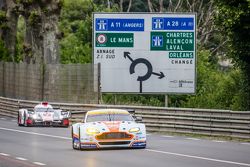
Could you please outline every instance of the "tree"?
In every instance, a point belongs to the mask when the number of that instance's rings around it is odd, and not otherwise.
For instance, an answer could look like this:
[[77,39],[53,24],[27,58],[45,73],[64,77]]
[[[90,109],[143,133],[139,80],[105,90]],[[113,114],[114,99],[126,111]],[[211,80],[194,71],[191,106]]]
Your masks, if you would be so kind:
[[22,48],[24,51],[24,61],[28,62],[39,63],[45,62],[46,63],[57,63],[59,59],[59,54],[58,41],[60,37],[60,33],[58,29],[57,25],[62,4],[62,0],[45,0],[41,1],[31,0],[2,0],[0,3],[0,36],[9,52],[10,53],[11,61],[17,61],[20,59],[16,57],[17,51],[20,53],[21,46],[19,44],[16,49],[17,35],[17,28],[19,16],[23,16],[25,23],[26,29],[24,41]]
[[9,52],[8,51],[6,47],[5,46],[4,41],[3,43],[2,39],[0,39],[0,54],[1,52],[0,56],[0,60],[2,60],[6,61],[10,60]]
[[233,0],[229,1],[225,0],[216,0],[217,10],[218,11],[216,19],[217,24],[223,34],[229,38],[230,45],[227,55],[233,59],[236,64],[243,70],[244,74],[244,84],[241,89],[243,93],[242,96],[242,100],[245,101],[243,106],[245,110],[250,110],[250,51],[250,12],[250,0]]
[[4,61],[15,61],[15,56],[16,52],[15,48],[16,40],[17,22],[18,16],[17,7],[14,0],[4,0],[0,1],[0,38],[3,42],[4,47],[8,50],[8,57],[5,57]]

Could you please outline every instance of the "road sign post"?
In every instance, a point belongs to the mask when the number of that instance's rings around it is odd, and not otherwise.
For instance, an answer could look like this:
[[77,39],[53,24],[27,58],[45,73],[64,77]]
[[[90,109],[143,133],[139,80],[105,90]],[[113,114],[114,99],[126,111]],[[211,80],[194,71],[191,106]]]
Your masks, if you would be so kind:
[[181,93],[195,93],[196,83],[196,15],[192,13],[179,14],[161,13],[93,13],[93,64],[101,63],[101,83],[103,92],[118,93],[162,93],[166,94]]

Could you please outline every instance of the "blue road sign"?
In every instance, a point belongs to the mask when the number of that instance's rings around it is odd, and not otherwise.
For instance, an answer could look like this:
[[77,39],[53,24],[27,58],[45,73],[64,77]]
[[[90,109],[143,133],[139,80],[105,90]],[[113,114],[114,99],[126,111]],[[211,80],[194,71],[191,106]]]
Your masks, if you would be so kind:
[[100,18],[96,18],[96,22],[95,23],[96,31],[144,31],[144,19],[118,19]]
[[165,18],[161,17],[153,17],[152,20],[152,30],[194,30],[194,18],[179,18],[169,17]]

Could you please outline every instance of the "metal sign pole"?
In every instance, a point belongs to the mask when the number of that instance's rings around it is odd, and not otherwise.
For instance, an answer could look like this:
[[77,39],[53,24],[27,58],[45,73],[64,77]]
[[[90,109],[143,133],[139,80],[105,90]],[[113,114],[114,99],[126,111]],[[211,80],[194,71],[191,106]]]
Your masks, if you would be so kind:
[[165,95],[165,107],[168,107],[168,95]]
[[98,63],[98,75],[97,73],[98,77],[98,104],[101,104],[102,103],[102,99],[101,84],[101,63]]

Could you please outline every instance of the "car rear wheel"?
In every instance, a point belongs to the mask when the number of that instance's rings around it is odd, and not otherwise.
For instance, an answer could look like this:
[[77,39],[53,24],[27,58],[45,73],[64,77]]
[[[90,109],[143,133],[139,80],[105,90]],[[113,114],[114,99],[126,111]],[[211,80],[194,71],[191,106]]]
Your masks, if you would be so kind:
[[20,113],[18,111],[18,115],[17,122],[18,126],[19,126],[23,125],[21,124],[21,120]]
[[24,126],[27,127],[27,124],[26,113],[24,115]]

